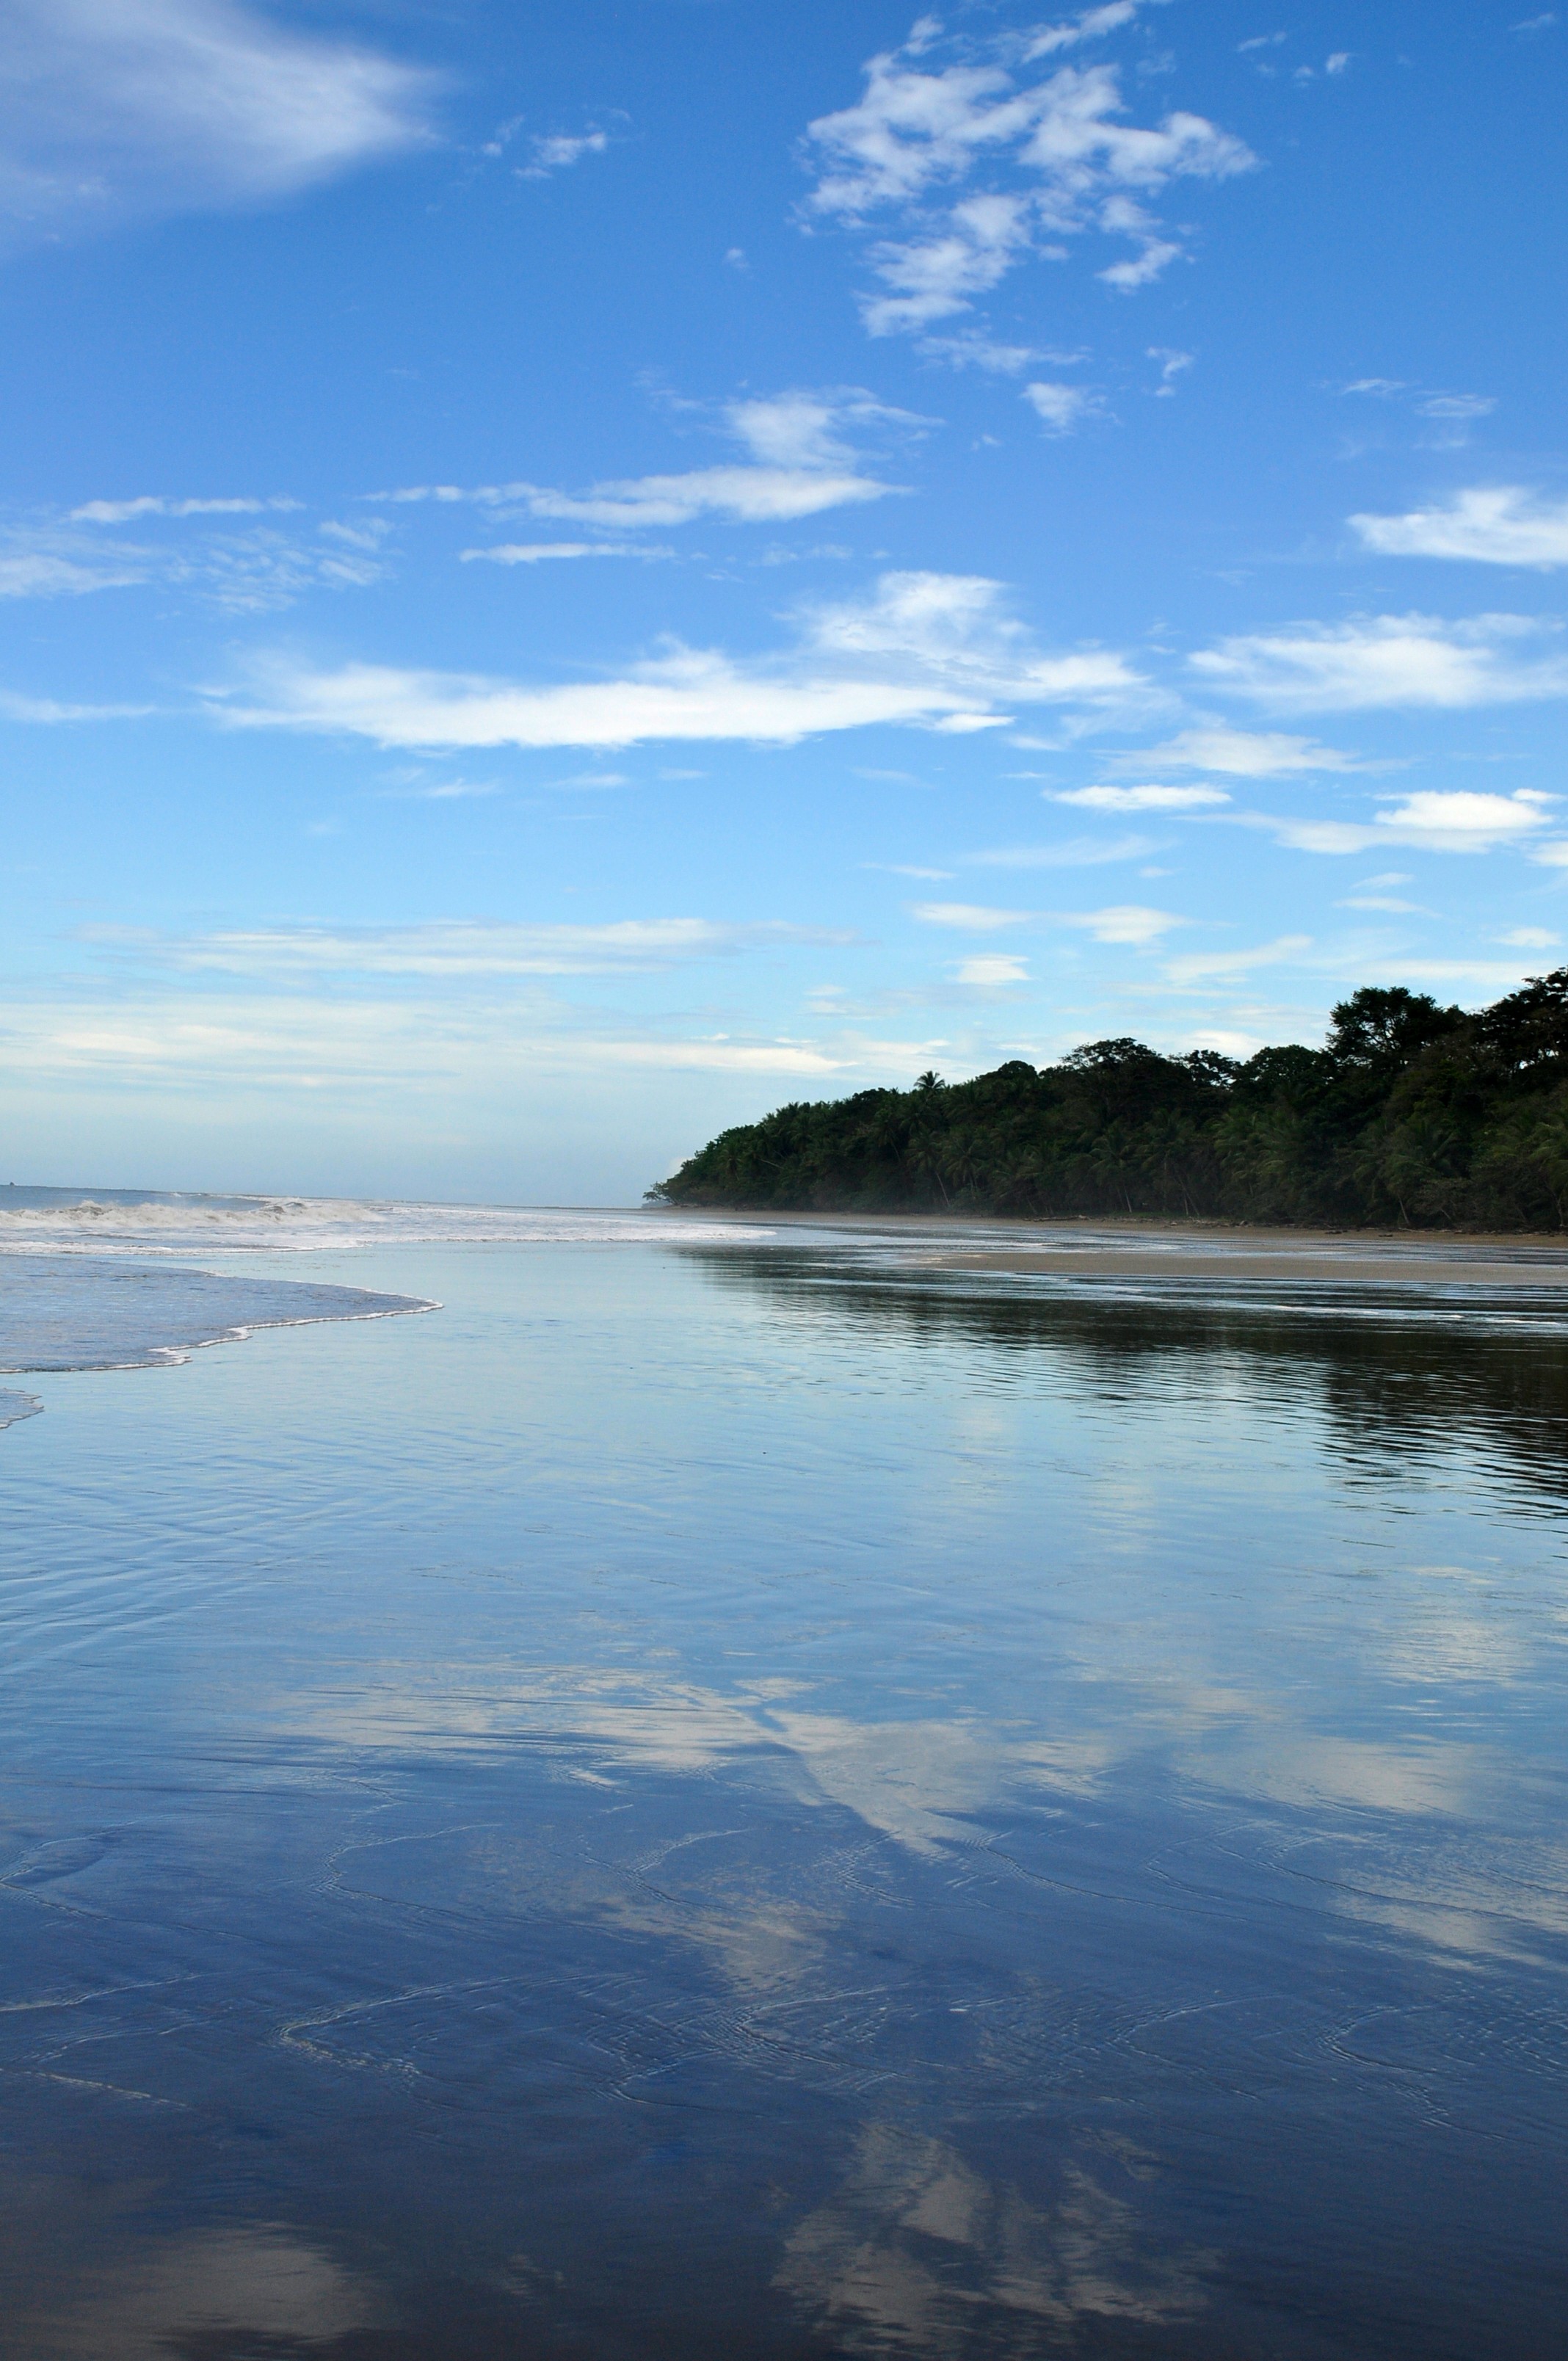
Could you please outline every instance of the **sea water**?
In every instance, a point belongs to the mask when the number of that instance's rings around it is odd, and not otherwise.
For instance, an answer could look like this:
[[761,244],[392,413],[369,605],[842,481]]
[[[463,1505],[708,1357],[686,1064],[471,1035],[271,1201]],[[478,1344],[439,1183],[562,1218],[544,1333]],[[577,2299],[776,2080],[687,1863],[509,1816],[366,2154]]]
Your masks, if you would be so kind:
[[[1521,2361],[1563,2351],[1568,2131],[1567,1325],[1549,1298],[1395,1289],[1068,1283],[944,1270],[898,1234],[673,1219],[177,1199],[13,1205],[0,1198],[9,1395],[43,1410],[0,1433],[5,1756],[0,1804],[0,2350],[34,2361],[325,2356],[344,2361],[1062,2354],[1206,2361]],[[79,1356],[135,1275],[143,1367],[27,1373],[23,1298],[71,1291]]]

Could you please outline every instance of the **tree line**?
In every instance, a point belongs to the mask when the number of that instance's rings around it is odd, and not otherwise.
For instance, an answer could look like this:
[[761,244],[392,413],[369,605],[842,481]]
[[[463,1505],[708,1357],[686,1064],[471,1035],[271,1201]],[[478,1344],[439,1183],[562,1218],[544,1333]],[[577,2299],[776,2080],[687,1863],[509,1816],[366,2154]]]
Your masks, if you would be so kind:
[[1128,1037],[1090,1042],[1048,1069],[1015,1060],[965,1083],[947,1083],[928,1071],[910,1090],[872,1089],[840,1100],[795,1104],[721,1134],[647,1194],[656,1203],[781,1210],[965,1212],[1030,1217],[1118,1214],[1214,1217],[1252,1222],[1547,1230],[1568,1228],[1568,968],[1559,969],[1475,1013],[1399,988],[1364,988],[1336,1006],[1324,1047],[1269,1046],[1244,1062],[1205,1049],[1170,1058]]

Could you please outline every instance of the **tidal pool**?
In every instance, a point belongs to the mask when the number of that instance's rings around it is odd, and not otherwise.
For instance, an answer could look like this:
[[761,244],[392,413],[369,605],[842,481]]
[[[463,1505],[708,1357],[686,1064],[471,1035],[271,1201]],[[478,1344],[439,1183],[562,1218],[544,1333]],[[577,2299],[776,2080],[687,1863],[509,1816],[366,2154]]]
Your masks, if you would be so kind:
[[214,1281],[362,1288],[439,1312],[266,1329],[177,1367],[21,1376],[0,1445],[5,1781],[0,1795],[0,2350],[33,2361],[324,2356],[342,2361],[628,2361],[881,2354],[962,2361],[1047,2353],[1190,2361],[1552,2361],[1563,2351],[1568,2174],[1568,1323],[1549,1297],[1224,1282],[1116,1287],[930,1267],[866,1236],[622,1221],[510,1238],[202,1258]]

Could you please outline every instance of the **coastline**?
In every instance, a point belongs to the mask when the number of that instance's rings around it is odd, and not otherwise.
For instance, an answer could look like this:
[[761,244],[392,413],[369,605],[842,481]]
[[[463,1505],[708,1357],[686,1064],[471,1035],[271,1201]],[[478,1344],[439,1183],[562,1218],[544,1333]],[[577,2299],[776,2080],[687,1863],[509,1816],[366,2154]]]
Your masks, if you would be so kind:
[[[1318,1230],[1141,1217],[1077,1217],[1039,1223],[964,1214],[768,1212],[701,1207],[702,1220],[819,1231],[828,1229],[897,1239],[922,1249],[921,1263],[935,1269],[1089,1279],[1111,1277],[1212,1279],[1221,1265],[1226,1278],[1270,1282],[1429,1286],[1439,1283],[1494,1288],[1568,1290],[1568,1240],[1547,1234]],[[654,1209],[674,1222],[699,1215],[696,1208]]]

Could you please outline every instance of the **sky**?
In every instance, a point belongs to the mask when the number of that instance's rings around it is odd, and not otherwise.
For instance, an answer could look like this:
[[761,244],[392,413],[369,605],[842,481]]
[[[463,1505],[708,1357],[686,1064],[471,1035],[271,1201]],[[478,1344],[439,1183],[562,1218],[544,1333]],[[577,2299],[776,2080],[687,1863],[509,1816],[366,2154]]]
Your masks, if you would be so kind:
[[1568,583],[1562,140],[1568,24],[1512,0],[1117,0],[1063,16],[1003,0],[927,14],[873,0],[0,0],[0,1160],[18,1181],[627,1203],[715,1132],[785,1102],[1058,1057],[1080,1041],[1126,1033],[1169,1050],[1320,1040],[1332,1004],[1360,984],[1398,983],[1475,1006],[1568,960]]

